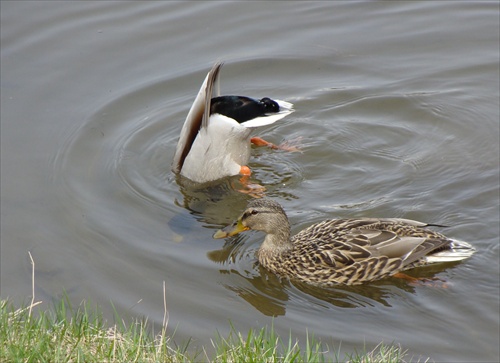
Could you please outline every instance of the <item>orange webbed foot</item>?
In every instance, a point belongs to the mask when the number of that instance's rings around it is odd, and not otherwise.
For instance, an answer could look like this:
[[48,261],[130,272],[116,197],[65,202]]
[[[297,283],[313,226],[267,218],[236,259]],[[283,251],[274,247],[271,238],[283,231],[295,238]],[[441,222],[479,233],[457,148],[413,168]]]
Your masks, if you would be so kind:
[[449,288],[449,284],[447,281],[440,279],[436,277],[432,278],[421,278],[413,277],[401,272],[392,275],[392,277],[403,279],[409,282],[410,285],[417,286],[427,286],[446,289]]
[[250,139],[251,143],[257,146],[266,146],[272,149],[277,150],[282,150],[292,152],[302,152],[302,151],[299,147],[299,141],[301,140],[301,136],[293,140],[284,141],[284,142],[278,145],[276,145],[263,139],[259,137],[254,137]]
[[250,182],[251,169],[247,166],[240,166],[240,174],[242,177],[238,180],[244,188],[233,188],[239,192],[250,195],[255,198],[262,198],[265,194],[266,187],[256,184]]
[[279,145],[278,144],[277,149],[286,151],[291,152],[298,152],[303,153],[302,149],[301,148],[301,143],[302,137],[300,136],[290,140],[286,140]]

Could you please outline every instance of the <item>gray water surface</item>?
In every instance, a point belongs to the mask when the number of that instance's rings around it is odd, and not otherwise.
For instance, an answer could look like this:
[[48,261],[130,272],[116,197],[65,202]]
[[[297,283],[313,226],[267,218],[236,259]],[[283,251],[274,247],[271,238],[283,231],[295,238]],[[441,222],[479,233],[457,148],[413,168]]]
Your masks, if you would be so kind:
[[[157,325],[163,321],[163,280],[166,286],[170,331],[179,344],[192,336],[192,346],[209,345],[217,330],[224,336],[232,324],[241,332],[272,324],[281,335],[303,341],[307,333],[344,352],[372,348],[382,341],[399,344],[411,354],[445,362],[499,361],[499,15],[499,2],[76,2],[1,2],[1,297],[27,302],[31,297],[30,250],[36,263],[36,298],[48,304],[66,292],[75,306],[84,300],[101,305],[108,319],[114,319],[110,301],[125,320],[144,316]],[[254,148],[250,165],[254,172],[252,181],[266,187],[268,196],[280,202],[288,212],[294,232],[322,219],[340,217],[402,217],[449,226],[440,230],[449,236],[472,243],[478,252],[468,261],[412,271],[413,275],[443,279],[449,287],[415,286],[392,278],[361,286],[321,289],[281,282],[255,264],[254,254],[264,236],[251,232],[226,241],[210,238],[215,230],[236,218],[251,197],[236,190],[237,177],[205,189],[182,185],[169,168],[183,121],[207,71],[217,59],[226,61],[221,74],[222,93],[283,99],[295,103],[296,113],[258,133],[274,143],[292,139],[301,144],[302,154]]]

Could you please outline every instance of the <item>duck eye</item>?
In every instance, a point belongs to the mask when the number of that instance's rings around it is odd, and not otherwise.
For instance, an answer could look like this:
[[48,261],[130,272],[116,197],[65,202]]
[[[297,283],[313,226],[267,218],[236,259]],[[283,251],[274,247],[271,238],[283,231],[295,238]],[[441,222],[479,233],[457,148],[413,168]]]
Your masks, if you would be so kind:
[[244,218],[247,218],[252,215],[256,215],[258,212],[257,210],[253,209],[251,210],[249,210],[244,213]]

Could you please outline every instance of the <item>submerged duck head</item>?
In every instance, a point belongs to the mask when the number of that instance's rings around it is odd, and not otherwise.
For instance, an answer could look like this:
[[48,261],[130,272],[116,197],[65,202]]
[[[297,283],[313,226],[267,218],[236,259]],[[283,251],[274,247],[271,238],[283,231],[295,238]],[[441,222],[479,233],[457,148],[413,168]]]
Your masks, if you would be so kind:
[[219,87],[219,73],[222,63],[217,63],[208,74],[189,112],[181,132],[172,164],[172,170],[197,183],[203,183],[238,174],[245,168],[250,156],[250,134],[254,128],[271,124],[294,112],[292,103],[266,97],[259,100],[243,96],[220,96]]

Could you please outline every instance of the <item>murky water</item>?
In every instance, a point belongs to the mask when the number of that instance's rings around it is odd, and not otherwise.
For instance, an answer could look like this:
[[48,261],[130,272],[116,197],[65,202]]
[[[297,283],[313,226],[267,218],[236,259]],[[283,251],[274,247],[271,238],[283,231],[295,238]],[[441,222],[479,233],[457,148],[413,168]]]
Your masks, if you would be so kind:
[[[216,2],[175,3],[167,2],[1,2],[1,296],[27,301],[31,294],[30,250],[36,262],[36,297],[47,302],[66,291],[74,305],[85,299],[101,306],[112,320],[110,300],[124,318],[145,316],[160,324],[163,318],[162,281],[166,282],[169,328],[179,343],[193,337],[193,346],[210,343],[216,329],[225,335],[231,323],[242,331],[272,323],[281,334],[303,340],[307,330],[326,343],[347,352],[383,342],[400,344],[412,354],[440,361],[496,361],[499,357],[499,4],[494,2],[368,2],[238,3]],[[217,59],[227,61],[221,72],[222,92],[292,101],[297,111],[286,119],[262,130],[259,135],[276,143],[300,138],[302,154],[254,148],[250,165],[254,171],[253,180],[267,187],[267,195],[283,204],[296,231],[324,218],[358,216],[403,217],[451,226],[442,231],[449,236],[471,242],[479,251],[466,262],[413,271],[420,276],[435,276],[448,281],[448,289],[409,285],[393,278],[353,288],[320,289],[283,283],[255,265],[254,254],[263,236],[252,232],[226,242],[210,238],[215,229],[233,220],[245,206],[249,196],[235,191],[233,178],[204,190],[181,184],[169,169],[181,125],[206,73]]]

